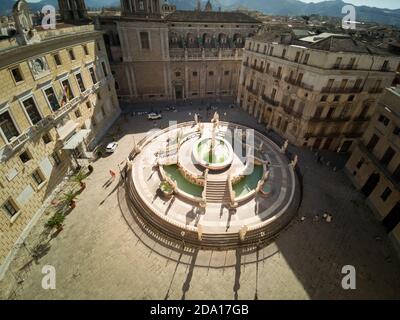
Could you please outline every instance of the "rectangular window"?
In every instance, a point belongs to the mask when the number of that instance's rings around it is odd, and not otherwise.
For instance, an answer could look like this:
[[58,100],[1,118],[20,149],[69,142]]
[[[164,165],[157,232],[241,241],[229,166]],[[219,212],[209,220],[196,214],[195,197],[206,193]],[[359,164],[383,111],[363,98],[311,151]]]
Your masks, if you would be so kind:
[[326,116],[326,118],[330,119],[332,116],[334,112],[334,108],[331,107],[328,112]]
[[96,84],[97,82],[97,78],[93,67],[90,67],[89,70],[93,84]]
[[31,175],[33,179],[37,185],[40,185],[44,180],[41,174],[38,170],[35,170]]
[[317,107],[316,111],[314,115],[314,118],[319,119],[320,119],[323,111],[323,107]]
[[224,75],[227,76],[230,74],[230,71],[224,71]]
[[102,51],[101,50],[100,42],[98,41],[96,41],[96,46],[98,51]]
[[9,217],[13,217],[18,211],[17,207],[14,204],[11,200],[7,200],[3,205],[3,209],[7,214]]
[[390,188],[386,188],[382,194],[381,195],[381,199],[384,201],[386,201],[390,195],[391,195],[392,191]]
[[375,147],[379,141],[379,137],[376,135],[374,133],[370,140],[366,147],[367,147],[368,150],[372,152]]
[[198,73],[196,72],[194,72],[192,73],[193,77],[197,77]]
[[388,71],[389,69],[389,61],[387,60],[385,60],[382,66],[381,70],[384,71]]
[[364,163],[365,161],[364,157],[363,159],[362,157],[359,162],[358,162],[356,166],[358,170],[359,169],[360,169]]
[[357,79],[354,85],[354,89],[359,89],[361,87],[362,79]]
[[11,69],[11,71],[13,78],[16,84],[17,83],[22,82],[24,79],[22,75],[21,71],[19,67],[14,67],[16,68]]
[[304,64],[308,64],[309,59],[310,55],[308,52],[305,56],[304,60]]
[[24,163],[25,163],[31,160],[32,158],[31,154],[30,154],[27,150],[23,152],[19,155],[20,160]]
[[85,55],[89,55],[89,51],[87,45],[83,45],[83,48]]
[[395,154],[395,151],[390,147],[388,147],[388,148],[383,156],[380,161],[382,165],[386,166],[390,163],[393,158]]
[[209,76],[213,76],[214,74],[214,72],[213,71],[209,71]]
[[351,58],[349,64],[348,65],[348,69],[352,69],[353,68],[355,64],[356,58]]
[[61,162],[61,160],[57,152],[55,152],[52,154],[52,158],[56,166],[58,166]]
[[329,79],[328,81],[327,88],[330,89],[332,88],[334,81],[334,79]]
[[46,144],[47,144],[51,142],[52,140],[52,139],[49,133],[45,133],[42,137],[42,139],[45,145]]
[[399,164],[396,169],[393,173],[393,178],[396,182],[400,183],[400,164]]
[[61,66],[62,64],[61,59],[59,54],[54,54],[53,56],[56,66]]
[[299,62],[300,54],[299,50],[298,52],[297,50],[295,58],[295,62]]
[[55,94],[53,87],[50,87],[46,89],[45,88],[44,92],[48,102],[53,112],[59,109],[60,107],[59,103]]
[[342,62],[342,57],[338,57],[336,60],[334,67],[336,69],[340,68],[340,66]]
[[76,79],[81,92],[84,92],[86,90],[82,77],[80,73],[76,73],[78,74],[75,74]]
[[140,38],[141,48],[144,49],[150,49],[149,35],[148,32],[140,32]]
[[382,123],[384,126],[388,126],[389,122],[390,124],[390,119],[383,115],[380,115],[378,119],[378,122]]
[[3,133],[9,142],[13,137],[18,137],[19,133],[8,111],[1,113],[0,116],[0,126]]
[[78,118],[82,116],[82,115],[79,109],[77,109],[74,113],[77,119]]
[[70,84],[68,80],[69,79],[66,79],[62,81],[63,93],[63,101],[66,102],[73,99],[74,97]]
[[108,74],[105,62],[104,61],[101,63],[104,76],[105,77],[109,76],[108,75]]
[[23,102],[24,107],[33,125],[34,125],[40,121],[42,119],[40,114],[38,110],[34,100],[32,96],[24,101]]
[[91,107],[91,102],[90,101],[86,101],[86,106],[89,110]]
[[68,51],[69,55],[71,61],[74,61],[76,59],[75,56],[73,49],[69,49]]

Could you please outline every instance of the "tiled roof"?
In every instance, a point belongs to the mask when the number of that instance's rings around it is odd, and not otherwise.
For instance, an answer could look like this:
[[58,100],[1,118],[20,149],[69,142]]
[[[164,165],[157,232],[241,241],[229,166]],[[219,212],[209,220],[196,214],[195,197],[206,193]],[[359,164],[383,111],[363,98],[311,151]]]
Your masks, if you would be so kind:
[[225,22],[238,23],[248,23],[261,24],[261,21],[253,18],[243,13],[237,12],[218,12],[210,11],[212,12],[196,11],[176,11],[166,16],[165,20],[169,21],[180,22],[210,22],[221,23]]

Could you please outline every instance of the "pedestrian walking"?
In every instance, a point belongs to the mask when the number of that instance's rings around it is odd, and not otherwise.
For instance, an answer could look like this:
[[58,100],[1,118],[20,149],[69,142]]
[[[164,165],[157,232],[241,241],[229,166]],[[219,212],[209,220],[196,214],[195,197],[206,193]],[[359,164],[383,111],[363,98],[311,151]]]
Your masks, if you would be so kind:
[[112,170],[109,171],[111,176],[112,180],[114,180],[116,176],[116,173]]

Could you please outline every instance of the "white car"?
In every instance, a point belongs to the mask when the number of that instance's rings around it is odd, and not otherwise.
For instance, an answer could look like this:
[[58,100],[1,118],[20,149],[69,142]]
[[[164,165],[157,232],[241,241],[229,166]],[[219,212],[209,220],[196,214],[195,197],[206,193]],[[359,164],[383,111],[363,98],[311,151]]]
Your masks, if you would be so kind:
[[162,118],[161,114],[154,113],[150,113],[149,115],[148,113],[148,120],[155,120],[160,119]]
[[114,153],[117,147],[118,147],[118,143],[116,142],[112,142],[108,144],[106,148],[106,152],[109,153]]

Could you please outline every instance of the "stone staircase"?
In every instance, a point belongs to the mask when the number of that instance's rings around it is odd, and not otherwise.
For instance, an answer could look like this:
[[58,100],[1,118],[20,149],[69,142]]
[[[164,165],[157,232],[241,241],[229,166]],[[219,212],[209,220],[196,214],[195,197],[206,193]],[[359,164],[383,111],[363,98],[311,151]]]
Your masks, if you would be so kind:
[[206,198],[207,202],[212,203],[229,203],[230,201],[229,189],[228,186],[227,181],[223,180],[209,180],[207,181],[206,192]]

